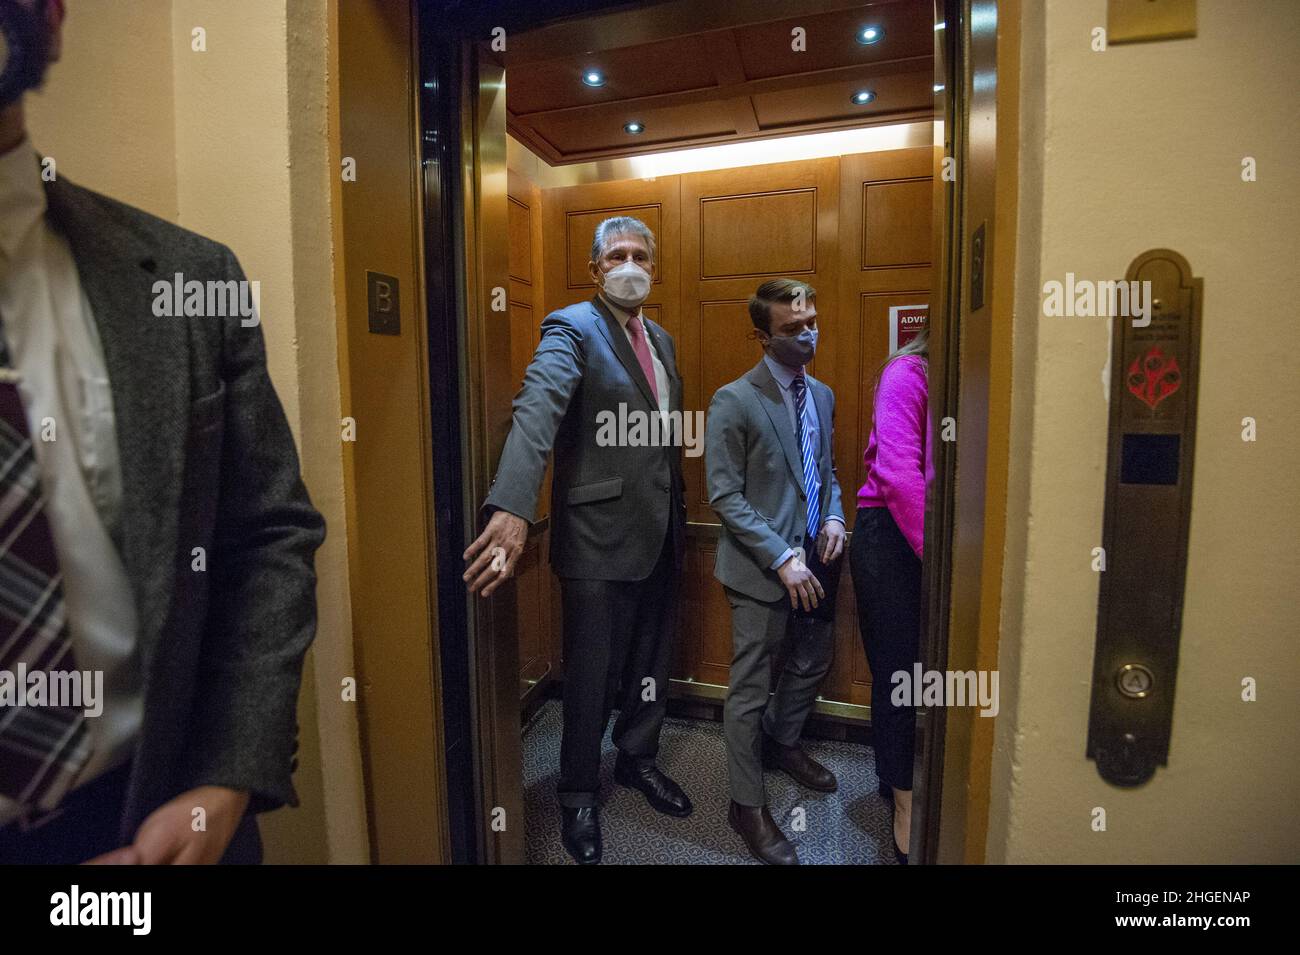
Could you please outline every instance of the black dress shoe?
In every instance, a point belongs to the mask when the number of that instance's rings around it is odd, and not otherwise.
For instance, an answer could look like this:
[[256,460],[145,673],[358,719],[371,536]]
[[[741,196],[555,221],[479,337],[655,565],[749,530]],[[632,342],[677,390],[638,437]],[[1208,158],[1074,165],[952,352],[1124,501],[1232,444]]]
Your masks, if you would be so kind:
[[763,763],[766,767],[782,770],[805,787],[822,792],[833,792],[837,790],[837,780],[833,773],[810,756],[797,744],[793,746],[784,746],[764,732],[763,737]]
[[562,818],[561,833],[564,847],[577,864],[594,864],[601,862],[602,842],[597,807],[573,807],[561,806]]
[[615,781],[621,785],[636,789],[642,792],[651,806],[659,812],[681,818],[689,816],[693,810],[692,803],[681,788],[652,762],[641,764],[620,754],[615,764]]
[[795,847],[784,835],[771,816],[766,806],[754,807],[743,806],[732,800],[729,809],[728,820],[733,830],[740,834],[751,854],[764,864],[785,865],[800,865]]

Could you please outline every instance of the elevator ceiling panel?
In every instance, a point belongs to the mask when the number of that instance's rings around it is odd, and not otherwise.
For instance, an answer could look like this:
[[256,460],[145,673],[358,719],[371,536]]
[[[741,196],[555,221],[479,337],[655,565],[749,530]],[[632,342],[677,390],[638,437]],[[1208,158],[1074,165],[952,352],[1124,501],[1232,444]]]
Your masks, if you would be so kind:
[[[690,14],[665,23],[653,6],[638,12],[648,19],[644,30],[602,30],[590,20],[574,25],[570,38],[552,29],[543,50],[533,43],[516,63],[506,55],[508,126],[512,134],[553,165],[627,156],[653,151],[929,118],[932,110],[933,34],[930,4],[913,0],[891,0],[728,28],[693,31]],[[643,43],[619,43],[627,36],[644,36]]]

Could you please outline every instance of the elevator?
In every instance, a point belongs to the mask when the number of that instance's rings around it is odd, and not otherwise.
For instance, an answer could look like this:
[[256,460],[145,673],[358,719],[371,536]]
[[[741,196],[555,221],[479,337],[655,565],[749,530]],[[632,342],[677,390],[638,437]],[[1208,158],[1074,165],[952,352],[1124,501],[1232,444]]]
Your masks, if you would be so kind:
[[[761,355],[745,313],[747,298],[766,277],[791,276],[817,287],[823,344],[809,370],[837,393],[834,456],[850,525],[871,418],[871,379],[907,322],[928,321],[932,338],[931,415],[955,410],[971,248],[962,214],[969,202],[960,173],[945,178],[943,158],[963,154],[971,52],[981,21],[968,4],[810,2],[799,7],[756,3],[548,4],[543,12],[521,5],[422,3],[415,10],[412,45],[420,220],[425,388],[429,397],[430,575],[436,595],[431,652],[435,680],[436,756],[446,782],[436,801],[446,825],[445,859],[462,862],[528,862],[523,729],[549,706],[563,677],[558,584],[547,563],[549,490],[546,484],[515,581],[487,600],[466,598],[459,554],[482,526],[479,509],[510,423],[510,407],[546,313],[593,295],[586,269],[592,229],[604,217],[625,214],[645,220],[659,240],[659,273],[643,311],[675,338],[688,412],[706,409],[713,392],[754,365]],[[719,525],[707,503],[702,457],[687,457],[688,557],[670,699],[673,719],[716,721],[726,692],[730,642],[729,608],[711,569]],[[838,744],[870,746],[869,679],[847,572],[841,579],[833,665],[821,687],[808,734]],[[923,662],[942,669],[951,646],[955,473],[964,445],[938,450],[927,515]],[[941,859],[943,782],[954,779],[959,793],[970,756],[968,732],[955,748],[944,744],[945,713],[922,712],[918,730],[912,853],[917,862]],[[584,73],[598,68],[631,88],[581,89]],[[814,57],[790,47],[796,27],[825,42]],[[855,35],[868,22],[884,27],[880,45],[861,44]],[[963,421],[964,435],[980,435],[979,403]],[[981,257],[989,254],[993,229],[985,228]],[[946,853],[962,853],[961,831]],[[976,633],[961,635],[973,652]]]

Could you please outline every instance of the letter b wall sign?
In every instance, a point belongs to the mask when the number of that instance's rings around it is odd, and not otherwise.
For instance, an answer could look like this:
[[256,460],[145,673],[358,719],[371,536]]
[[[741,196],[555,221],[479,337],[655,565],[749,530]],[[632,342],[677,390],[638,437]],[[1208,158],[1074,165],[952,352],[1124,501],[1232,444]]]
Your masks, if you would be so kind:
[[374,334],[400,335],[400,307],[399,282],[396,277],[367,270],[368,331]]

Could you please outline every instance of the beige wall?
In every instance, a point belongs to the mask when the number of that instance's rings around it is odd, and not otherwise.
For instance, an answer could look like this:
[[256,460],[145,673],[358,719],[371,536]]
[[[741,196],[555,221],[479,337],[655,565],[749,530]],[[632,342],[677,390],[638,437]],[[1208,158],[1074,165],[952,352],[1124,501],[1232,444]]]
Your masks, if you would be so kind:
[[[1300,862],[1300,741],[1293,711],[1300,694],[1299,614],[1295,597],[1300,580],[1300,505],[1296,475],[1300,467],[1300,360],[1289,342],[1295,301],[1289,283],[1299,262],[1300,142],[1292,95],[1300,76],[1300,19],[1291,0],[1200,0],[1197,38],[1090,50],[1090,31],[1107,20],[1104,0],[1054,0],[1023,5],[1020,241],[1017,266],[1016,365],[1001,664],[1003,703],[994,758],[988,862]],[[1153,246],[1177,249],[1204,280],[1199,411],[1185,609],[1169,765],[1137,791],[1111,788],[1084,757],[1098,588],[1089,550],[1100,544],[1108,414],[1103,380],[1110,350],[1106,320],[1041,317],[1041,284],[1071,271],[1081,278],[1122,278],[1130,259]],[[1248,675],[1259,681],[1259,702],[1240,702],[1240,681]],[[1090,813],[1096,805],[1107,809],[1108,831],[1091,832]],[[1242,417],[1258,419],[1258,442],[1241,441]],[[1258,160],[1258,182],[1242,182],[1242,157]]]
[[[368,857],[355,704],[340,701],[340,681],[354,674],[346,559],[330,193],[336,162],[330,150],[329,91],[333,13],[330,0],[70,0],[63,61],[52,72],[45,90],[29,102],[29,124],[36,147],[54,156],[68,177],[230,245],[250,278],[261,282],[261,315],[270,371],[298,442],[306,484],[328,523],[328,538],[317,556],[319,629],[306,665],[299,709],[301,732],[297,784],[303,805],[261,817],[268,862],[364,862]],[[192,49],[193,29],[206,31],[206,53]]]
[[28,126],[36,149],[55,158],[59,174],[174,222],[178,214],[174,103],[172,71],[170,0],[142,0],[125,4],[109,0],[68,0],[69,15],[64,29],[64,61],[52,68],[45,89],[27,97]]

